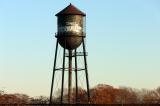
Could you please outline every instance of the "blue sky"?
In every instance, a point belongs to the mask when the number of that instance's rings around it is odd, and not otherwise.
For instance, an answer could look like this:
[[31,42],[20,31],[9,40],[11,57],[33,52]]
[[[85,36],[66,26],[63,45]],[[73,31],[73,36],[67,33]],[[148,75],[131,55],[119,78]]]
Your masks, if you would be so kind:
[[19,92],[28,94],[32,96],[44,95],[48,96],[50,91],[50,87],[55,46],[55,41],[54,34],[56,31],[56,18],[54,15],[62,9],[71,3],[76,6],[87,14],[87,41],[88,61],[90,84],[92,88],[94,85],[101,83],[112,85],[116,87],[121,86],[127,86],[135,88],[144,88],[153,89],[160,86],[160,47],[160,0],[86,0],[22,0],[1,0],[0,3],[0,59],[0,89],[4,89],[6,92],[11,93]]

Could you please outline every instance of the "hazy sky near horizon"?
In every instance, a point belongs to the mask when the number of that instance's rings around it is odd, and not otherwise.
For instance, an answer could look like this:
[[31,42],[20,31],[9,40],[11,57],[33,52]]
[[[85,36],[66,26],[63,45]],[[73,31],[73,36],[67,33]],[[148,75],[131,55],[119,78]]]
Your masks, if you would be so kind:
[[4,90],[9,93],[24,93],[33,96],[44,95],[48,96],[50,91],[50,86],[52,73],[52,69],[54,57],[55,43],[54,33],[56,32],[56,19],[55,14],[67,6],[71,3],[83,11],[87,14],[86,20],[87,26],[87,43],[88,59],[89,77],[91,88],[99,83],[108,84],[116,87],[121,86],[127,86],[135,88],[144,88],[153,89],[160,86],[160,14],[160,0],[0,0],[0,89]]

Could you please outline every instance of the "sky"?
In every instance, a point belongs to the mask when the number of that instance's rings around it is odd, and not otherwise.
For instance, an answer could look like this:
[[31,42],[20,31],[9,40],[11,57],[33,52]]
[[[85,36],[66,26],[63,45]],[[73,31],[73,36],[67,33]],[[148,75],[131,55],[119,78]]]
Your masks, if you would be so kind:
[[90,86],[93,87],[99,84],[107,84],[115,87],[124,86],[141,89],[141,88],[154,89],[160,86],[160,35],[160,0],[0,0],[0,90],[4,90],[8,93],[23,93],[32,96],[37,96],[42,95],[49,96],[53,65],[56,40],[55,36],[57,25],[55,14],[67,6],[71,3],[86,13],[86,46],[88,54],[87,61],[88,59],[88,66]]

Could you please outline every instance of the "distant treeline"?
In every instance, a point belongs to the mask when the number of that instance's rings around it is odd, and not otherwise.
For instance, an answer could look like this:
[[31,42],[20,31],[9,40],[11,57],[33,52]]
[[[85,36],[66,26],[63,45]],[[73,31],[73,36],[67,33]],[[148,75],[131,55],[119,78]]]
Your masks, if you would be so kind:
[[[95,88],[90,89],[90,94],[91,98],[90,99],[91,104],[160,104],[160,87],[157,87],[159,88],[153,90],[141,89],[142,90],[127,87],[123,87],[115,88],[109,85],[101,84],[98,85],[94,87]],[[8,94],[1,90],[0,91],[0,104],[45,104],[49,103],[49,98],[44,96],[34,97],[29,97],[28,95],[24,94],[14,93],[16,94]],[[86,104],[87,102],[87,93],[85,89],[79,88],[78,93],[78,102]],[[60,101],[60,96],[57,96],[60,94],[58,90],[56,97],[52,97],[54,98],[54,103],[59,103]],[[75,100],[75,89],[73,89],[72,97],[72,101],[74,104]],[[67,94],[66,92],[63,98],[64,98],[64,103],[67,103]]]

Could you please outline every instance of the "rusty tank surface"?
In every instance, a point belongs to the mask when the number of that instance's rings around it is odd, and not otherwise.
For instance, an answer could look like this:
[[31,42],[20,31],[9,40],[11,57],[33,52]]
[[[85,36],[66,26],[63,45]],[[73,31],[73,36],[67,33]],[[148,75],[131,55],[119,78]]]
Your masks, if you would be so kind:
[[58,13],[56,14],[57,18],[57,22],[58,26],[57,29],[57,34],[56,36],[58,39],[59,44],[64,48],[69,49],[67,50],[72,50],[78,48],[80,45],[82,41],[82,37],[85,37],[85,15],[86,17],[85,13],[81,12],[81,11],[71,4],[64,9]]

